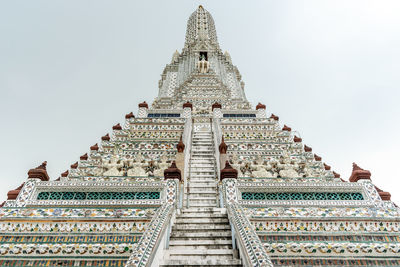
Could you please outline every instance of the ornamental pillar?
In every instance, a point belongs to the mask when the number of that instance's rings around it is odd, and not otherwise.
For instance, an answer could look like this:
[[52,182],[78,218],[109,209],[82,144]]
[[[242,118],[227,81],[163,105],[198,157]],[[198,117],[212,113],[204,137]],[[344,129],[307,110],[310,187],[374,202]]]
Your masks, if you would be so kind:
[[225,168],[221,170],[220,177],[220,181],[221,181],[226,178],[230,178],[237,179],[238,175],[238,171],[236,169],[232,168],[228,161],[226,161],[225,166]]
[[227,151],[227,146],[224,141],[224,137],[222,136],[221,144],[219,146],[219,151],[220,159],[219,157],[220,165],[218,166],[224,166],[228,159],[228,157],[226,153]]
[[174,160],[171,165],[168,169],[164,170],[164,179],[179,179],[177,180],[182,181],[181,175],[181,171],[177,168],[176,163]]
[[221,108],[222,110],[222,105],[219,103],[217,102],[212,105],[212,107],[213,117],[216,118],[222,118],[222,113]]
[[[179,142],[176,147],[177,147],[176,161],[176,165],[178,169],[183,170],[184,170],[185,156],[184,152],[185,148],[185,146],[182,140],[182,136],[181,135]],[[185,173],[182,173],[183,177],[185,177]]]
[[193,107],[192,103],[190,103],[189,101],[183,104],[183,117],[189,119],[187,118],[191,118],[192,114]]

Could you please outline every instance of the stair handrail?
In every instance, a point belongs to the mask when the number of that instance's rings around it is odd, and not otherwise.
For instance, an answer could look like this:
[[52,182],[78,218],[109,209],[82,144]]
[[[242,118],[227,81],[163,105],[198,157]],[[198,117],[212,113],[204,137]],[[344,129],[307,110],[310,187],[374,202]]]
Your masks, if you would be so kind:
[[248,267],[258,266],[263,267],[274,267],[259,237],[256,232],[254,227],[250,222],[241,204],[237,200],[236,179],[228,178],[224,179],[220,187],[223,192],[223,199],[226,209],[227,207],[228,218],[230,223],[232,235],[232,242],[233,246],[237,246],[243,266]]
[[[193,118],[188,118],[185,124],[185,127],[183,141],[185,145],[184,158],[184,171],[183,188],[182,192],[184,198],[184,193],[185,189],[188,189],[189,185],[189,177],[191,169],[190,170],[191,151],[192,147],[193,129]],[[182,199],[183,202],[183,198]]]
[[[190,152],[189,150],[190,155],[188,163],[189,167],[189,170],[186,183],[186,207],[189,208],[189,201],[190,187],[189,185],[192,173],[192,172],[191,164],[193,152],[192,154],[193,148],[192,150],[192,145],[189,146]],[[194,126],[194,118],[192,118],[191,123],[191,129],[190,140],[191,144],[193,142]]]
[[[176,179],[166,181],[167,191],[173,193],[166,196],[165,202],[161,205],[153,216],[145,231],[136,245],[135,245],[132,253],[125,265],[125,267],[154,267],[159,266],[164,251],[169,245],[169,237],[171,233],[171,227],[174,221],[176,211],[177,193],[180,182]],[[163,242],[165,246],[160,246]]]
[[220,145],[222,139],[222,135],[220,129],[220,125],[219,118],[214,118],[212,119],[211,128],[213,140],[214,151],[216,162],[215,160],[216,165],[216,169],[215,167],[217,179],[219,182],[220,178],[220,170],[221,168],[220,164],[220,160],[219,143]]
[[[221,143],[222,137],[220,126],[220,122],[219,118],[214,117],[212,121],[211,128],[212,132],[214,149],[215,161],[214,165],[215,167],[217,184],[220,180],[220,172],[221,168],[220,163],[220,159],[219,144]],[[217,206],[223,208],[222,192],[221,191],[219,187],[217,187]]]
[[210,126],[212,142],[212,149],[214,150],[214,154],[215,160],[213,161],[214,169],[214,175],[216,176],[216,180],[219,181],[219,167],[218,169],[219,163],[219,154],[218,145],[216,145],[216,140],[218,140],[214,137],[213,120],[214,119],[210,118]]

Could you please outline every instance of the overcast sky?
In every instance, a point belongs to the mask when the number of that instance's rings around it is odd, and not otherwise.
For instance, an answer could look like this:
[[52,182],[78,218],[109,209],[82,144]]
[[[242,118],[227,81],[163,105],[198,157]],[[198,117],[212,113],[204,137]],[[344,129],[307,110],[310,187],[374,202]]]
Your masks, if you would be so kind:
[[15,188],[26,180],[28,170],[47,160],[49,176],[54,180],[83,154],[118,122],[124,122],[124,115],[132,111],[137,114],[137,104],[143,101],[152,102],[158,91],[158,80],[165,64],[169,63],[173,52],[183,48],[187,19],[200,3],[213,15],[221,48],[231,54],[233,63],[237,65],[246,84],[245,91],[251,103],[263,102],[268,111],[280,116],[280,121],[298,132],[309,147],[346,180],[350,176],[353,161],[372,172],[372,180],[379,187],[390,192],[394,201],[400,204],[399,150],[400,146],[399,126],[400,106],[400,1],[320,1],[185,1],[31,1],[0,1],[0,123],[1,127],[0,180],[0,197],[5,200],[7,191]]

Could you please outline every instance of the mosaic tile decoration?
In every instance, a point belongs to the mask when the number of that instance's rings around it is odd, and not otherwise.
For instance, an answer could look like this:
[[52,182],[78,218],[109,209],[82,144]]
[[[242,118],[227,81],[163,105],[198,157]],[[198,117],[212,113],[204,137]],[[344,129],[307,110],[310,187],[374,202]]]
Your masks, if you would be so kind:
[[289,220],[285,221],[279,220],[274,220],[270,217],[267,221],[264,220],[252,219],[251,222],[256,231],[260,235],[267,233],[320,233],[324,234],[329,233],[337,234],[353,233],[359,235],[366,233],[382,234],[383,233],[400,233],[400,222],[396,221],[384,221],[386,220],[374,221],[362,220],[350,221],[341,219],[337,220],[313,220],[309,218],[303,221],[295,220]]
[[241,194],[243,200],[362,200],[364,199],[362,194],[358,192],[351,192],[353,193],[345,192],[338,192],[340,193],[332,192],[284,192],[274,193],[252,192],[242,192]]
[[96,222],[70,222],[66,221],[52,222],[10,221],[0,222],[0,233],[5,234],[9,233],[16,234],[33,234],[38,233],[42,234],[51,233],[70,233],[74,234],[79,233],[106,233],[111,232],[116,234],[121,233],[143,233],[147,227],[147,225],[151,218],[150,216],[147,221],[142,219],[138,221],[122,221],[116,222],[112,221],[110,222],[104,221],[100,223]]
[[132,253],[135,244],[121,243],[101,243],[87,244],[83,243],[77,244],[71,243],[67,244],[63,243],[54,244],[40,243],[32,243],[14,244],[2,243],[0,246],[0,255],[4,256],[9,255],[15,256],[16,254],[20,258],[25,257],[23,256],[29,257],[41,255],[44,256],[48,254],[62,256],[101,255],[107,254],[116,257],[120,256],[125,257],[131,253]]
[[339,254],[343,256],[348,256],[353,255],[364,256],[373,255],[376,253],[387,256],[399,256],[400,250],[400,243],[374,243],[368,242],[364,243],[336,242],[291,242],[287,243],[264,243],[264,247],[269,255],[284,253],[286,256],[300,254],[310,254],[317,255],[321,256],[329,254]]
[[316,218],[348,218],[346,219],[357,218],[361,219],[363,218],[367,219],[378,218],[398,218],[400,215],[399,209],[379,209],[374,207],[368,208],[361,207],[357,208],[353,207],[334,207],[330,208],[326,207],[276,207],[254,208],[245,208],[245,211],[253,218],[296,218],[307,218],[311,219]]
[[343,259],[343,257],[338,258],[340,259],[335,258],[329,259],[285,259],[279,258],[277,259],[273,258],[272,261],[275,266],[285,266],[289,267],[296,266],[355,266],[365,266],[363,267],[372,266],[400,266],[400,259]]
[[363,184],[359,183],[347,183],[321,182],[317,183],[311,182],[289,182],[280,183],[254,182],[240,180],[236,185],[237,190],[240,194],[239,202],[246,207],[268,207],[272,206],[291,207],[296,207],[303,206],[308,207],[313,206],[324,207],[328,206],[341,207],[372,207],[376,206],[374,196],[370,194],[370,189]]
[[92,200],[115,200],[146,199],[160,199],[160,192],[81,192],[71,191],[63,192],[54,191],[50,192],[40,192],[37,197],[37,200],[87,200],[85,199]]
[[260,239],[263,243],[275,243],[291,241],[299,242],[304,241],[335,242],[333,241],[345,242],[349,241],[351,242],[355,242],[359,241],[364,242],[372,242],[387,243],[400,242],[400,236],[396,235],[355,235],[342,233],[342,235],[317,235],[297,233],[293,235],[259,235]]
[[98,218],[107,219],[120,218],[139,219],[148,218],[149,214],[151,216],[156,212],[157,208],[67,208],[49,207],[43,208],[37,207],[39,208],[4,208],[0,209],[0,220],[15,218],[31,219],[40,218],[48,218],[57,219],[62,218],[66,219],[89,218]]
[[11,266],[15,267],[28,266],[36,266],[40,267],[55,266],[110,266],[116,267],[116,266],[120,267],[125,266],[127,259],[121,260],[123,259],[98,259],[86,260],[62,259],[58,260],[52,259],[20,260],[8,260],[0,260],[0,266]]
[[0,235],[0,243],[14,243],[12,244],[20,243],[38,243],[36,242],[45,243],[100,243],[137,243],[142,235],[119,235],[115,234],[101,235],[46,235],[41,234],[37,235]]

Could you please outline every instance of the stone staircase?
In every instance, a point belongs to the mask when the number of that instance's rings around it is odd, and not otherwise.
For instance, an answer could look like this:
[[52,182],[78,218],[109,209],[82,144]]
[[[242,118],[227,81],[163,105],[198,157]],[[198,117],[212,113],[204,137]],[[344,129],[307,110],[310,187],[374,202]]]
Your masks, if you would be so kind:
[[198,131],[193,132],[192,151],[190,162],[190,179],[187,199],[189,208],[185,206],[177,216],[171,232],[169,247],[164,256],[164,262],[159,266],[242,266],[237,251],[232,249],[232,240],[230,227],[227,215],[225,209],[217,208],[217,191],[216,170],[212,134],[211,130],[205,131]]

